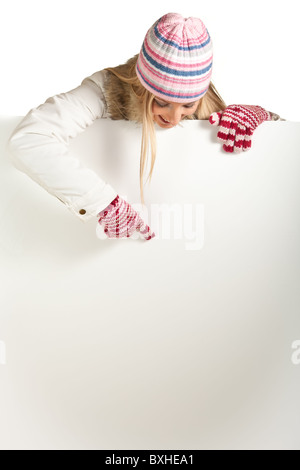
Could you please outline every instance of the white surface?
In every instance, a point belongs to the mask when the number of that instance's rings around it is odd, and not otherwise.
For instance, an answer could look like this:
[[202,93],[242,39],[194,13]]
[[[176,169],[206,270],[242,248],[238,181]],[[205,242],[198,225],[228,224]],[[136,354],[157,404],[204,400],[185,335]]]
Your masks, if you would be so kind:
[[[152,181],[145,189],[148,219],[157,236],[152,240],[99,240],[96,235],[96,223],[77,220],[59,201],[11,166],[4,149],[1,153],[0,253],[1,257],[0,338],[1,344],[0,379],[0,448],[5,449],[300,449],[299,422],[300,365],[298,360],[300,333],[300,263],[300,198],[299,175],[300,123],[282,122],[264,123],[255,132],[252,149],[247,153],[232,155],[224,153],[215,138],[216,130],[207,123],[194,121],[172,130],[157,132],[158,153]],[[101,120],[95,123],[71,143],[78,155],[112,184],[132,204],[139,204],[139,162],[140,128],[132,123]],[[175,204],[177,218],[166,223],[170,235],[163,237],[163,221],[151,216],[153,207],[160,208],[165,204],[164,221]],[[19,119],[11,118],[1,124],[1,148]],[[175,233],[181,226],[182,231],[176,239]]]

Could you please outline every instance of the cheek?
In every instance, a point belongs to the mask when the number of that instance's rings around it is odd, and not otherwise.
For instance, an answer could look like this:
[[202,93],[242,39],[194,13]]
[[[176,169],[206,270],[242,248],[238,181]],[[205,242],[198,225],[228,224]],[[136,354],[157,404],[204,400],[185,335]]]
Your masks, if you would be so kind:
[[163,108],[161,108],[155,104],[153,102],[152,108],[152,112],[154,115],[158,115],[161,113],[161,109]]
[[197,108],[197,106],[196,106],[192,108],[185,108],[185,113],[184,111],[185,115],[187,115],[188,116],[194,114]]

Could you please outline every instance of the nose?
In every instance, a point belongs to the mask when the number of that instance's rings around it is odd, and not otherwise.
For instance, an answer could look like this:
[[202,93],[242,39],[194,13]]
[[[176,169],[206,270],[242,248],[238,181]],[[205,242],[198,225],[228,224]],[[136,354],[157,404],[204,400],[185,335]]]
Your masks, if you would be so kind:
[[167,118],[170,122],[174,126],[178,124],[184,115],[182,113],[182,109],[180,107],[170,110],[168,118]]

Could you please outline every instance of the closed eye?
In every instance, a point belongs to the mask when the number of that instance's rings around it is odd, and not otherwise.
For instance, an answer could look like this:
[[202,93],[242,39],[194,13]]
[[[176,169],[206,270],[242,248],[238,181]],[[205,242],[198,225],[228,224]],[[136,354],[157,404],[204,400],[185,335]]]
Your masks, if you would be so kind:
[[[158,99],[154,99],[154,101],[159,107],[163,108],[168,106],[170,104],[168,103],[163,102],[156,100]],[[183,105],[183,107],[189,109],[189,108],[193,108],[195,106],[196,102],[192,102],[194,103],[188,103]]]
[[195,105],[195,103],[192,103],[184,105],[185,108],[193,108]]
[[158,101],[155,99],[154,98],[155,103],[160,107],[162,107],[162,108],[167,106],[168,104],[167,103],[163,103]]

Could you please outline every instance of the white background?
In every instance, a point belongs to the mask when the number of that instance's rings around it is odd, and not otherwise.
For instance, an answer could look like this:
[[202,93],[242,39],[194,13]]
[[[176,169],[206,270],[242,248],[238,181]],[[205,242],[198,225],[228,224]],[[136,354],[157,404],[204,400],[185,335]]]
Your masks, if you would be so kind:
[[45,101],[48,97],[77,87],[85,77],[107,66],[115,66],[125,61],[139,51],[147,29],[161,16],[168,12],[177,12],[186,17],[191,16],[201,17],[208,29],[214,44],[214,58],[213,81],[226,103],[258,104],[288,120],[299,121],[299,86],[300,76],[298,50],[299,43],[298,26],[298,6],[296,0],[258,0],[241,2],[240,0],[212,1],[153,0],[149,2],[116,0],[112,2],[103,2],[99,0],[53,0],[49,1],[27,0],[11,0],[2,3],[0,39],[1,43],[1,76],[0,99],[2,115],[25,115],[29,110]]
[[[255,144],[247,155],[225,155],[215,140],[215,130],[206,122],[189,122],[166,133],[158,132],[159,151],[154,178],[165,203],[167,193],[205,203],[205,240],[203,250],[187,251],[182,240],[157,239],[145,244],[127,240],[97,240],[94,221],[84,226],[57,200],[10,165],[3,150],[16,118],[8,126],[1,125],[1,190],[0,245],[2,362],[0,372],[0,447],[8,449],[48,449],[243,448],[299,449],[299,366],[291,362],[292,344],[299,339],[299,164],[299,123],[265,123],[255,132]],[[2,2],[0,38],[1,42],[1,115],[23,115],[53,95],[76,87],[87,76],[104,67],[117,65],[138,52],[147,29],[162,15],[171,11],[202,18],[212,36],[215,52],[213,81],[227,103],[259,104],[289,120],[299,121],[298,10],[296,1],[198,1],[107,2],[87,0],[16,1]],[[103,143],[95,127],[82,134],[82,140],[73,142],[82,158],[103,156],[101,175],[109,163],[107,180],[131,187],[124,176],[138,175],[140,135],[133,123],[100,121],[96,124],[113,128],[119,137],[104,131]],[[92,133],[99,144],[110,147],[109,155],[92,143]],[[3,342],[6,347],[6,365],[3,360]],[[175,186],[184,174],[184,185]]]

